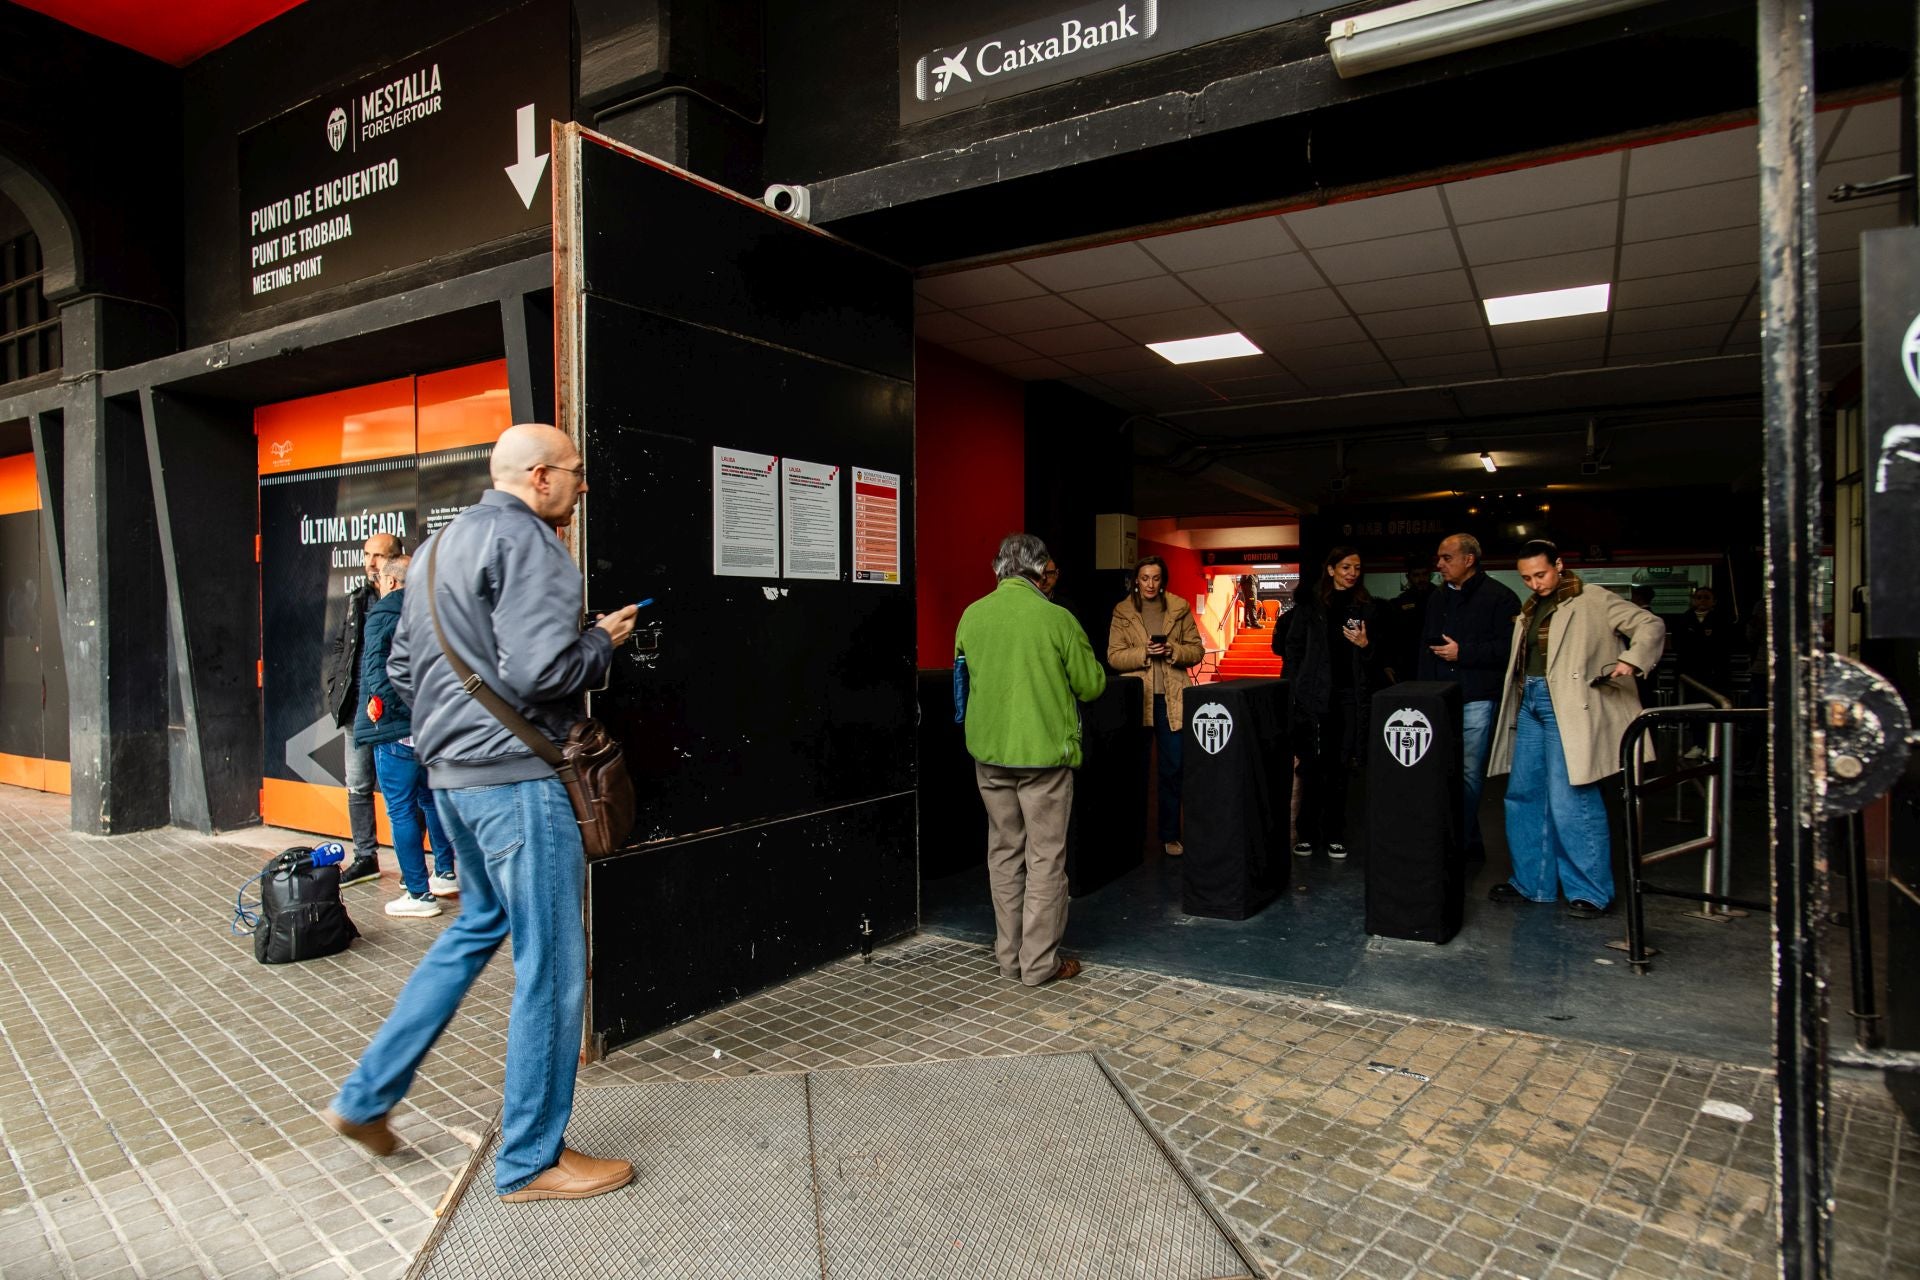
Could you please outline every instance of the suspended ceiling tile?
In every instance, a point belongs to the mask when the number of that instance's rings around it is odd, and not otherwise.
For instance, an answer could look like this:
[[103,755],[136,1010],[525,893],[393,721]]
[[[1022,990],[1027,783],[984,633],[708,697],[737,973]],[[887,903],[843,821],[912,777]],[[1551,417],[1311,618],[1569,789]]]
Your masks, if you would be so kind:
[[1212,302],[1227,302],[1321,288],[1325,283],[1311,260],[1305,254],[1297,253],[1184,272],[1180,277],[1194,290]]
[[1476,267],[1472,276],[1484,299],[1605,283],[1612,278],[1616,250],[1610,247],[1564,254],[1505,262]]
[[1723,330],[1736,319],[1746,304],[1746,296],[1741,296],[1640,308],[1616,313],[1612,331],[1617,334],[1648,332],[1701,325],[1718,324]]
[[1825,155],[1828,160],[1839,160],[1885,152],[1897,151],[1899,144],[1900,120],[1900,102],[1897,95],[1874,102],[1861,104],[1848,109],[1839,127],[1839,135]]
[[1627,194],[1636,195],[1756,176],[1758,172],[1757,133],[1751,125],[1632,149],[1628,153]]
[[1380,364],[1371,366],[1358,366],[1324,370],[1307,370],[1300,377],[1310,390],[1336,394],[1403,385],[1389,365]]
[[[1617,341],[1606,363],[1612,367],[1639,365],[1644,363],[1649,355],[1657,355],[1662,361],[1692,360],[1716,358],[1720,353],[1717,345],[1671,348],[1653,348],[1640,352],[1619,350]],[[1634,335],[1643,338],[1659,337],[1663,335]]]
[[1232,401],[1286,397],[1300,393],[1305,386],[1296,378],[1278,370],[1264,376],[1217,381],[1209,383],[1213,390]]
[[1007,337],[995,336],[989,338],[943,344],[949,349],[969,359],[982,363],[990,364],[1035,358],[1036,353]]
[[1459,267],[1461,262],[1451,230],[1438,230],[1316,250],[1314,256],[1329,281],[1338,285],[1435,272]]
[[1364,322],[1369,332],[1377,338],[1396,337],[1467,329],[1484,330],[1484,316],[1479,304],[1465,302],[1365,315]]
[[1460,242],[1472,266],[1561,255],[1613,245],[1618,237],[1619,201],[1601,203],[1475,224],[1459,228]]
[[1275,354],[1286,368],[1297,375],[1306,371],[1368,366],[1386,367],[1386,362],[1376,346],[1370,342],[1356,342]]
[[1057,360],[1079,373],[1101,376],[1111,381],[1110,375],[1143,371],[1163,372],[1172,368],[1162,357],[1144,347],[1131,346],[1119,348],[1062,355]]
[[1283,368],[1270,356],[1261,354],[1178,366],[1184,376],[1217,392],[1221,391],[1220,384],[1253,378],[1285,376]]
[[1463,352],[1401,359],[1397,357],[1392,364],[1402,377],[1410,381],[1458,377],[1467,378],[1497,375],[1497,369],[1492,355],[1483,348],[1479,353]]
[[1134,341],[1104,323],[1075,324],[1061,328],[1022,333],[1020,339],[1023,344],[1046,356],[1057,356],[1129,345]]
[[1878,230],[1901,225],[1897,204],[1873,202],[1865,205],[1844,205],[1830,211],[1823,211],[1818,218],[1817,233],[1821,244],[1836,248],[1857,247],[1859,235],[1871,230]]
[[1508,372],[1549,367],[1571,367],[1598,364],[1603,354],[1603,344],[1598,338],[1583,338],[1578,340],[1537,344],[1501,351],[1500,364]]
[[1622,236],[1625,241],[1634,242],[1734,227],[1753,228],[1757,238],[1759,188],[1757,179],[1747,178],[1632,197],[1627,201]]
[[916,288],[915,297],[915,313],[922,315],[940,311],[944,309],[942,306]]
[[1617,199],[1620,192],[1622,153],[1616,152],[1569,161],[1540,165],[1444,185],[1443,190],[1456,223],[1463,224],[1522,215]]
[[[1840,208],[1856,202],[1835,202],[1828,199],[1829,193],[1838,185],[1870,183],[1895,176],[1902,172],[1897,152],[1885,152],[1823,163],[1819,168],[1816,184],[1819,208],[1824,211]],[[1873,199],[1897,201],[1897,194]]]
[[1838,247],[1823,241],[1819,259],[1819,280],[1822,285],[1841,282],[1855,282],[1859,280],[1859,252],[1857,244]]
[[969,308],[958,314],[995,332],[1014,335],[1026,331],[1056,328],[1088,322],[1089,318],[1083,311],[1055,295],[1042,295],[1036,297],[1012,300]]
[[1275,217],[1267,216],[1158,236],[1139,242],[1143,249],[1172,271],[1186,271],[1271,256],[1296,250],[1297,246]]
[[1737,265],[1758,265],[1758,238],[1754,228],[1736,228],[1625,245],[1621,249],[1619,276],[1621,280]]
[[1644,359],[1650,355],[1669,356],[1673,351],[1703,348],[1715,349],[1727,336],[1731,325],[1723,323],[1676,329],[1639,332],[1615,332],[1609,341],[1608,352],[1613,363],[1626,356]]
[[1606,336],[1608,316],[1604,313],[1590,315],[1541,320],[1490,327],[1490,335],[1495,348],[1501,351],[1503,360],[1507,351],[1521,348],[1579,340],[1598,342]]
[[1057,293],[1111,284],[1163,274],[1161,266],[1135,243],[1121,243],[1094,248],[1068,252],[1018,263],[1025,274]]
[[1846,281],[1829,284],[1823,283],[1819,289],[1819,302],[1823,309],[1830,307],[1857,307],[1861,300],[1861,287],[1858,281]]
[[1248,335],[1266,351],[1283,356],[1298,351],[1341,344],[1366,342],[1368,335],[1359,322],[1348,315],[1324,320],[1283,327],[1263,327]]
[[1211,307],[1194,306],[1115,320],[1112,327],[1137,343],[1173,341],[1205,336],[1211,336],[1234,331],[1232,323]]
[[1341,296],[1331,289],[1323,288],[1279,296],[1222,304],[1218,309],[1243,331],[1263,327],[1285,327],[1296,324],[1348,315],[1348,309]]
[[1069,300],[1097,318],[1112,319],[1191,307],[1202,300],[1172,276],[1157,276],[1149,278],[1073,292],[1067,295]]
[[1475,352],[1484,354],[1490,351],[1488,336],[1483,329],[1476,328],[1381,339],[1378,345],[1397,366],[1403,366],[1405,361],[1427,357]]
[[[1203,390],[1195,382],[1176,372],[1146,371],[1118,371],[1100,376],[1108,385],[1137,394],[1190,393]],[[1161,368],[1166,371],[1167,367],[1162,361]]]
[[1363,315],[1456,302],[1476,300],[1472,282],[1466,271],[1457,268],[1438,272],[1370,282],[1345,284],[1338,291],[1356,313]]
[[1010,266],[997,265],[947,274],[922,277],[916,284],[918,292],[944,306],[955,308],[981,305],[1044,293],[1040,285]]
[[1009,376],[1023,380],[1037,380],[1054,379],[1073,374],[1074,370],[1054,360],[1042,358],[1004,363],[994,366],[1001,372]]
[[1757,286],[1757,275],[1747,267],[1732,267],[1621,281],[1613,290],[1613,306],[1621,312],[1640,307],[1726,297],[1745,298]]
[[1382,239],[1447,226],[1446,214],[1435,188],[1430,187],[1337,203],[1282,215],[1285,222],[1301,244],[1311,249]]
[[915,325],[915,335],[928,341],[942,344],[994,336],[993,331],[956,313],[944,311],[937,311],[917,317]]

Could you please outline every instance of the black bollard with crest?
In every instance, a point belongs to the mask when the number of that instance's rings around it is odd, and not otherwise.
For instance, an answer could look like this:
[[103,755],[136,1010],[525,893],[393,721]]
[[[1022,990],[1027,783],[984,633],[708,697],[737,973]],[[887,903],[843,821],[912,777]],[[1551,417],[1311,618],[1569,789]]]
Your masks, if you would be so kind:
[[1461,692],[1456,682],[1404,682],[1374,694],[1369,722],[1368,765],[1369,839],[1367,851],[1366,926],[1368,934],[1443,943],[1456,934],[1462,921],[1465,879],[1463,863]]

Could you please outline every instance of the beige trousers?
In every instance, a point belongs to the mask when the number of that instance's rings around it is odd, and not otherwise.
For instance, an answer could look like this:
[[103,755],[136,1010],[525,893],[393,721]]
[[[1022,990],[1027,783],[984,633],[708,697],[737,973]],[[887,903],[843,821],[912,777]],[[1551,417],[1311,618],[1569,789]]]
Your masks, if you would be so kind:
[[1048,981],[1059,968],[1059,945],[1066,925],[1069,899],[1065,849],[1073,791],[1071,768],[1012,768],[976,762],[976,782],[988,816],[988,871],[997,924],[994,952],[1002,974],[1031,986]]

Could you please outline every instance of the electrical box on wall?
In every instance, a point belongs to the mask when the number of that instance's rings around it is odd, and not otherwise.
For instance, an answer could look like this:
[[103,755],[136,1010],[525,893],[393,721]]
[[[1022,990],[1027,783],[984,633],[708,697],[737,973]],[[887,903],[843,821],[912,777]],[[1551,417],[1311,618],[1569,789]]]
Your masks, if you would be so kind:
[[1124,570],[1133,568],[1139,557],[1137,517],[1130,514],[1096,514],[1095,565],[1096,570]]

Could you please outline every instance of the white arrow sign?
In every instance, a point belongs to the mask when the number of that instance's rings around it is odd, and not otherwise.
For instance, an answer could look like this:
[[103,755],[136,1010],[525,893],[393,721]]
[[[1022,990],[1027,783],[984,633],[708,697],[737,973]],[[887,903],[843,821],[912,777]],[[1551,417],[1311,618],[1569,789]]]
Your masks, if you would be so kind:
[[505,171],[526,207],[530,209],[533,198],[542,180],[550,156],[546,153],[535,154],[535,133],[536,121],[534,104],[526,104],[517,109],[516,115],[518,159],[515,164],[506,167]]

